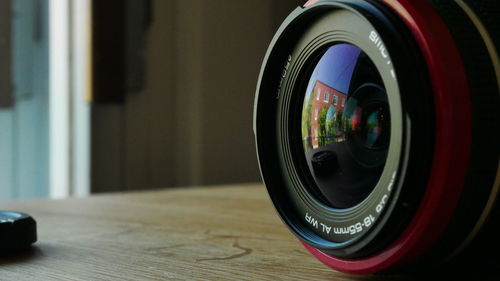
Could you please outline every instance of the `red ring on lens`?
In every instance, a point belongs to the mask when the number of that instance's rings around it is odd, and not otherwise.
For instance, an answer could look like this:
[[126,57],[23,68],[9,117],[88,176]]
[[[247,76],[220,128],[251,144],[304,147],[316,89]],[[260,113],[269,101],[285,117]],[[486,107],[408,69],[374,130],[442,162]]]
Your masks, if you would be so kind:
[[[471,110],[469,89],[463,64],[457,47],[449,30],[444,22],[430,4],[425,1],[399,0],[381,0],[389,7],[406,23],[418,44],[426,62],[432,85],[435,107],[435,149],[430,177],[423,197],[419,207],[414,217],[408,226],[396,240],[384,250],[371,257],[353,260],[342,259],[324,253],[304,243],[305,247],[317,258],[325,264],[339,271],[355,274],[369,274],[399,267],[409,263],[424,254],[437,240],[445,229],[452,216],[457,205],[463,188],[470,155],[471,135]],[[306,6],[318,1],[313,0],[308,2]]]

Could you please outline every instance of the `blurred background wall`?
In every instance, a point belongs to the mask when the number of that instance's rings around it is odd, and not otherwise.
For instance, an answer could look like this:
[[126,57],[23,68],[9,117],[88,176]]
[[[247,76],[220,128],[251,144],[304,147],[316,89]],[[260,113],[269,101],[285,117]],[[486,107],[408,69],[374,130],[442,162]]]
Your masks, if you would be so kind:
[[[253,99],[260,66],[270,40],[284,17],[303,1],[282,0],[235,1],[231,0],[125,0],[121,1],[81,0],[2,0],[2,5],[25,5],[25,19],[39,24],[29,24],[31,37],[19,30],[19,14],[13,6],[2,11],[15,11],[0,23],[0,50],[10,58],[0,60],[0,98],[10,96],[17,88],[10,90],[3,81],[14,81],[13,76],[25,67],[33,75],[19,83],[37,92],[37,107],[26,110],[28,126],[16,125],[1,116],[22,110],[21,98],[16,96],[11,104],[0,109],[0,199],[53,196],[84,195],[89,193],[170,187],[210,185],[260,181],[254,147],[252,127]],[[17,48],[37,48],[28,59],[8,53]],[[13,155],[11,146],[24,141],[33,149]],[[13,137],[21,131],[22,137]],[[33,43],[32,38],[40,40]]]
[[0,199],[35,197],[43,197],[49,195],[49,81],[49,64],[48,1],[42,0],[0,0]]
[[[253,101],[256,81],[262,60],[269,42],[282,19],[298,4],[293,1],[175,0],[157,0],[152,3],[152,14],[144,19],[150,23],[143,26],[145,34],[137,37],[144,41],[144,47],[139,53],[123,52],[127,54],[144,56],[144,70],[132,74],[132,79],[139,75],[144,75],[144,87],[140,90],[127,88],[123,104],[96,104],[92,110],[92,190],[97,191],[150,188],[155,187],[203,185],[259,181],[253,140],[252,123]],[[141,15],[131,15],[136,18]]]

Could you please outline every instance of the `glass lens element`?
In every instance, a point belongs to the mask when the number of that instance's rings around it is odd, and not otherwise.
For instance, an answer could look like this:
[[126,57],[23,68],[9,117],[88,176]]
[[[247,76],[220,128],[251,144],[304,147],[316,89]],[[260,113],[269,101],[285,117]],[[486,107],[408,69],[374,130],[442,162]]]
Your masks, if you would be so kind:
[[309,80],[303,104],[301,128],[304,151],[307,164],[316,185],[316,190],[329,206],[340,209],[350,208],[360,203],[370,194],[380,178],[386,160],[390,137],[390,115],[387,97],[380,74],[370,58],[358,47],[348,44],[337,44],[328,48],[322,55],[316,65]]

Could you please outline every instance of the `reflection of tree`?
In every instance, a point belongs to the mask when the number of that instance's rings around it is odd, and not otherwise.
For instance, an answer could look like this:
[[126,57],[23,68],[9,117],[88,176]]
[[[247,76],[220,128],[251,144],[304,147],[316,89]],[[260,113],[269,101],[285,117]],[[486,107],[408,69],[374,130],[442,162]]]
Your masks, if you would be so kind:
[[304,149],[306,151],[312,150],[311,133],[311,123],[312,107],[313,93],[311,93],[309,100],[305,101],[302,114],[302,123],[301,125],[303,141]]
[[327,119],[326,122],[326,130],[327,136],[331,137],[336,135],[337,129],[338,129],[335,125],[335,119],[333,120]]
[[[335,114],[333,120],[328,120],[327,117],[324,123],[326,127],[325,134],[323,134],[320,128],[319,133],[321,137],[319,141],[319,145],[325,145],[336,142],[340,142],[345,141],[346,133],[348,133],[351,129],[349,125],[350,121],[349,117],[345,116],[343,109],[339,109]],[[321,128],[323,119],[319,119],[319,127]]]
[[347,137],[351,134],[353,130],[352,125],[351,117],[346,114],[344,111],[341,118],[339,121],[340,127],[341,125],[342,135],[338,137],[342,140],[340,141],[345,141]]
[[343,123],[343,110],[339,109],[334,115],[333,119],[329,120],[327,119],[326,125],[327,127],[327,131],[328,137],[332,139],[332,141],[336,141],[337,138],[341,136],[343,131],[344,131]]
[[327,109],[324,107],[319,110],[318,123],[318,145],[321,146],[327,145],[329,142],[328,140],[329,138],[327,130],[327,126],[326,122],[327,122],[326,118],[327,114]]

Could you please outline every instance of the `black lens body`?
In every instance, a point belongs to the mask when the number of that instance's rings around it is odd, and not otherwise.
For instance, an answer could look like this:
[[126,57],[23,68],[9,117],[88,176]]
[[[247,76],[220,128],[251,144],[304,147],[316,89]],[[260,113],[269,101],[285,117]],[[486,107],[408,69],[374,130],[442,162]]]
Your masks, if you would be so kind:
[[[391,2],[366,0],[346,1],[322,0],[296,9],[285,21],[276,34],[266,55],[257,86],[254,126],[261,173],[273,203],[284,222],[314,255],[333,268],[352,273],[371,273],[409,266],[419,261],[433,263],[463,258],[468,252],[484,249],[482,237],[491,241],[498,231],[492,222],[500,210],[492,203],[499,185],[500,101],[500,65],[496,54],[500,39],[499,4],[494,1],[423,1],[419,5],[404,0]],[[449,219],[443,213],[442,228],[424,251],[404,257],[404,261],[385,266],[382,256],[415,227],[414,223],[425,214],[430,194],[436,194],[432,183],[441,176],[436,172],[444,169],[437,156],[447,152],[443,140],[458,140],[459,130],[456,136],[442,135],[442,125],[458,126],[464,123],[463,138],[471,141],[466,147],[466,141],[448,141],[449,151],[463,151],[464,173],[456,166],[461,188]],[[463,66],[469,98],[456,104],[446,104],[443,95],[451,100],[452,92],[437,92],[445,82],[438,76],[440,60],[435,66],[422,46],[440,36],[452,38],[459,58],[448,64]],[[448,30],[449,34],[433,34],[431,29],[421,37],[402,9],[410,7],[408,14],[431,10]],[[467,110],[460,118],[462,107]],[[451,153],[459,160],[460,154]]]

